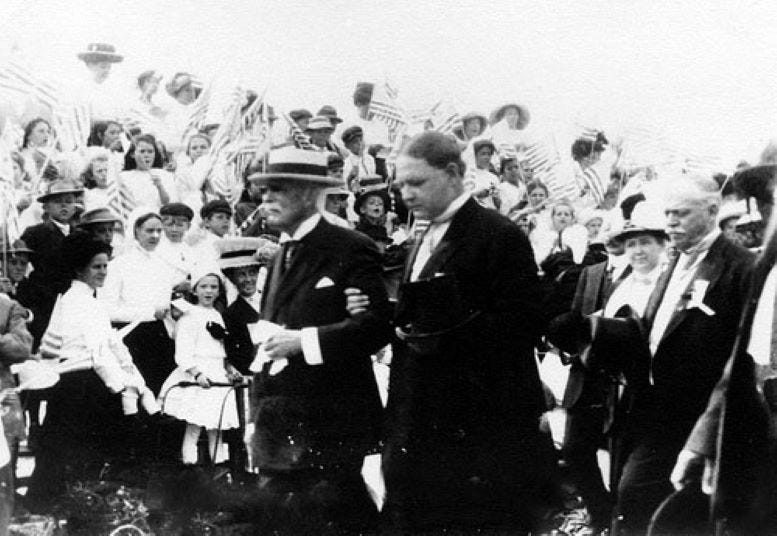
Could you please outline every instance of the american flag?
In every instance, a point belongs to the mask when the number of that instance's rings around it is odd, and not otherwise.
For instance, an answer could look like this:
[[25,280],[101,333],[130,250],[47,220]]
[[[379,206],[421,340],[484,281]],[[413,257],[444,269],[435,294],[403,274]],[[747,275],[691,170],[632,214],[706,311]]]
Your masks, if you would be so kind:
[[291,118],[285,111],[281,114],[288,124],[290,129],[290,133],[295,145],[299,148],[307,150],[315,150],[308,136],[302,132],[298,125]]
[[384,123],[388,126],[392,143],[401,127],[408,125],[408,119],[403,109],[398,105],[397,101],[398,91],[387,82],[382,85],[376,85],[371,100],[368,111],[368,115],[375,119]]
[[581,177],[585,185],[591,193],[598,205],[602,203],[607,189],[609,178],[608,169],[598,165],[594,165],[588,167],[582,171]]
[[20,88],[30,96],[43,104],[51,110],[54,110],[60,102],[60,93],[55,84],[35,74],[28,68],[15,59],[13,59],[0,66],[0,80],[4,88],[16,91]]
[[443,134],[451,134],[455,130],[461,128],[462,124],[461,117],[453,105],[449,103],[439,102],[431,110],[431,119],[434,130]]
[[64,151],[72,151],[86,146],[90,134],[91,126],[91,113],[89,105],[84,103],[58,107],[54,112],[53,117],[53,121],[56,127],[60,143]]
[[108,206],[115,214],[119,216],[123,223],[126,224],[132,211],[138,206],[134,197],[125,183],[119,178],[115,178],[107,184]]
[[545,185],[548,189],[551,197],[558,200],[565,199],[575,199],[579,194],[579,189],[573,177],[563,171],[560,157],[555,140],[552,136],[546,136],[529,144],[525,152],[525,157],[533,171],[534,177]]

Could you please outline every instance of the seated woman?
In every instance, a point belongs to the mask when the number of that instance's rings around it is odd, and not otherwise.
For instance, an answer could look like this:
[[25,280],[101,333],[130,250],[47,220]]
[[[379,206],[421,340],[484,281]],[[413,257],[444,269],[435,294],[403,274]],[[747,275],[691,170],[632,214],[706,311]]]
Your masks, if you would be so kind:
[[86,211],[109,206],[110,202],[109,189],[110,156],[107,150],[100,148],[92,149],[86,169],[81,174],[80,179],[85,189],[84,196],[84,206]]
[[50,123],[45,119],[39,117],[32,120],[25,126],[22,144],[21,154],[25,157],[26,162],[24,167],[33,178],[39,177],[42,173],[47,163],[54,163],[57,158],[57,150],[51,145],[53,138],[53,131]]
[[501,201],[499,195],[499,178],[492,171],[491,161],[496,151],[495,145],[490,140],[479,140],[474,142],[473,147],[475,158],[475,167],[467,167],[464,181],[464,185],[471,193],[474,199],[482,206],[496,210],[501,206]]
[[129,429],[123,415],[121,395],[109,389],[94,368],[95,357],[110,338],[112,333],[108,312],[94,294],[104,283],[111,249],[107,244],[94,240],[86,234],[75,232],[64,239],[63,260],[73,278],[70,289],[58,301],[59,312],[54,315],[48,331],[52,338],[62,338],[58,350],[60,358],[71,364],[70,371],[62,373],[59,382],[48,391],[47,413],[42,428],[39,447],[27,497],[27,506],[35,511],[46,511],[49,503],[65,490],[65,483],[97,478],[106,464],[124,456]]

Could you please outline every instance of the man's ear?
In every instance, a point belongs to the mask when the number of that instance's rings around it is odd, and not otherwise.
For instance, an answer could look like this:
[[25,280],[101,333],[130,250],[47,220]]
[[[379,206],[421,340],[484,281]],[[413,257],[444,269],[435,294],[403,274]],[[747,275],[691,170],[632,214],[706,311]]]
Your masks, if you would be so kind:
[[451,177],[463,177],[463,171],[457,163],[451,162],[446,165],[445,170]]

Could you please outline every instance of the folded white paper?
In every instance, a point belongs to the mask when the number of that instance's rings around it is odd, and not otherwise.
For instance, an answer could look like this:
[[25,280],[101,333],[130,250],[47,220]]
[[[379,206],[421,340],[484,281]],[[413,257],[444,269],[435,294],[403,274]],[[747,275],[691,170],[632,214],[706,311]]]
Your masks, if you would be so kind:
[[273,362],[269,371],[270,375],[275,375],[282,371],[288,364],[288,360],[284,358],[278,360],[274,360],[267,355],[262,346],[269,338],[284,328],[280,325],[264,320],[259,320],[258,322],[247,325],[253,345],[258,345],[257,353],[253,361],[249,367],[250,371],[255,373],[261,371],[264,365],[268,362]]

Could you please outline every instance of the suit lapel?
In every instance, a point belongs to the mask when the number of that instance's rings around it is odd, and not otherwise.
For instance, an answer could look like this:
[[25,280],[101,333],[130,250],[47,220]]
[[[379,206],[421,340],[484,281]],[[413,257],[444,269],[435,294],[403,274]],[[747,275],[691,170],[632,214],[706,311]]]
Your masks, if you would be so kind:
[[461,237],[465,236],[469,223],[477,215],[477,211],[482,208],[472,199],[468,199],[453,217],[449,226],[442,238],[440,242],[430,256],[419,275],[419,279],[429,278],[434,276],[435,273],[442,272],[444,267],[447,262],[461,245]]
[[[724,265],[722,261],[723,248],[725,244],[722,234],[712,245],[706,256],[699,265],[693,277],[684,291],[683,296],[687,296],[692,290],[696,280],[709,282],[706,292],[712,289],[722,274]],[[675,309],[663,334],[662,340],[668,336],[683,320],[688,314],[687,304],[688,300],[683,298],[681,302],[681,306]]]
[[[322,218],[313,230],[302,239],[296,249],[290,265],[278,279],[274,294],[268,297],[268,309],[266,318],[272,319],[276,316],[278,311],[293,295],[304,281],[317,273],[321,265],[327,260],[320,252],[319,244],[326,241],[328,223]],[[273,273],[275,273],[279,266],[277,258]]]
[[650,297],[645,310],[644,323],[646,333],[650,333],[657,311],[666,291],[669,281],[680,257],[676,254],[671,260],[665,271],[661,275],[656,283],[656,287]]

